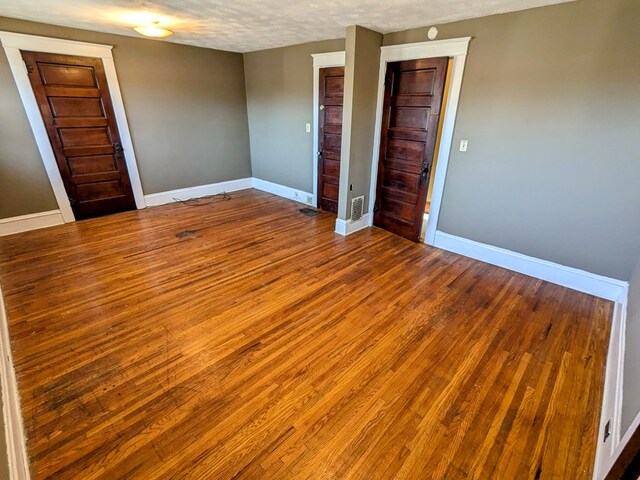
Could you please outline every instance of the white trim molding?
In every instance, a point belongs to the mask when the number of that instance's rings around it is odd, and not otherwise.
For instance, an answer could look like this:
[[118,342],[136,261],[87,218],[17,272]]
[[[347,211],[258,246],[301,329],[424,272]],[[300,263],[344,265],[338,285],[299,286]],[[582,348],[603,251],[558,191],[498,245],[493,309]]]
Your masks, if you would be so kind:
[[318,207],[318,162],[319,140],[318,136],[319,106],[319,73],[321,68],[338,67],[345,67],[345,52],[343,51],[324,53],[312,54],[313,60],[313,122],[312,126],[313,130],[313,149],[312,153],[313,165],[313,194],[312,192],[313,201],[312,206]]
[[336,222],[335,232],[341,235],[346,236],[354,233],[370,226],[370,213],[365,213],[358,221],[344,220],[337,217]]
[[137,209],[146,207],[136,159],[112,55],[112,46],[6,32],[0,32],[0,42],[4,49],[43,162],[62,216],[65,222],[75,221],[75,217],[71,208],[49,139],[36,101],[20,51],[24,50],[48,53],[98,58],[102,60],[122,145]]
[[257,178],[253,178],[253,188],[301,203],[307,205],[313,205],[313,197],[311,193],[296,189]]
[[102,58],[112,58],[111,50],[113,46],[54,38],[30,35],[4,31],[0,31],[0,40],[4,48],[8,47],[20,50],[25,50],[56,54],[69,55],[78,55],[87,57]]
[[29,464],[26,446],[26,439],[21,411],[19,394],[10,344],[8,322],[1,289],[0,291],[0,379],[2,387],[3,415],[10,478],[14,480],[28,480],[30,476]]
[[60,210],[54,210],[43,212],[2,219],[0,219],[0,236],[9,235],[42,228],[63,224],[64,220]]
[[158,206],[180,201],[220,194],[224,192],[230,192],[252,188],[253,186],[253,178],[250,177],[241,179],[215,183],[185,188],[145,195],[145,201],[147,206]]
[[[626,326],[628,295],[628,286],[623,288],[620,297],[615,303],[610,333],[610,340],[606,363],[605,380],[595,461],[593,476],[593,480],[604,480],[607,474],[626,445],[640,423],[640,413],[624,436],[621,431],[623,388],[624,362],[626,334]],[[605,440],[605,431],[609,425],[609,435]]]
[[574,268],[528,256],[508,250],[474,241],[439,231],[435,235],[434,246],[478,260],[569,288],[612,301],[617,301],[628,286],[627,282],[595,274]]
[[168,204],[170,203],[220,194],[224,192],[230,192],[253,188],[304,204],[311,205],[311,193],[252,177],[248,177],[240,179],[227,181],[185,188],[162,192],[145,195],[145,199],[146,205],[150,207]]
[[[453,59],[448,97],[447,97],[437,163],[435,172],[429,218],[425,236],[425,244],[434,245],[435,238],[447,170],[453,139],[453,135],[468,47],[472,37],[458,38],[381,47],[375,127],[374,133],[369,202],[370,213],[375,204],[378,164],[379,159],[384,98],[384,81],[388,63],[392,62],[425,58],[448,57]],[[370,226],[373,221],[373,215],[370,215]]]

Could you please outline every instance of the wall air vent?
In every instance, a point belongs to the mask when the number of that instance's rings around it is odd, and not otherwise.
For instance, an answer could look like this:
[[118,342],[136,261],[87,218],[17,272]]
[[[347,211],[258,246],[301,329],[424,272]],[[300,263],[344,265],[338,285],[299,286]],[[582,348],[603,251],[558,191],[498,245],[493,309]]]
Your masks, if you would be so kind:
[[355,222],[361,219],[363,214],[364,204],[364,195],[356,197],[351,200],[351,222]]

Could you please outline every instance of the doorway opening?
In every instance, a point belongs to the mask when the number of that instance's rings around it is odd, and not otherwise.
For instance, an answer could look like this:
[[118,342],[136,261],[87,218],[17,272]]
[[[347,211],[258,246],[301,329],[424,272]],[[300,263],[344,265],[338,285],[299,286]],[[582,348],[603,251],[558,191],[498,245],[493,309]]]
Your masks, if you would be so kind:
[[342,136],[342,127],[344,92],[344,66],[320,68],[319,72],[318,127],[317,173],[318,180],[317,189],[317,208],[336,214],[338,209]]
[[45,126],[75,219],[84,219],[111,213],[135,209],[136,205],[110,94],[102,61],[96,58],[25,51],[21,51],[31,85]]
[[438,57],[392,62],[388,63],[385,77],[383,113],[377,174],[376,201],[374,207],[374,225],[416,242],[424,240],[428,218],[430,194],[438,140],[438,133],[441,129],[444,116],[441,110],[444,101],[450,57]]
[[[426,177],[430,181],[423,187],[425,198],[428,185],[431,198],[424,242],[431,246],[436,243],[437,229],[453,138],[454,129],[467,55],[472,37],[459,38],[385,46],[381,47],[376,114],[376,121],[374,133],[369,203],[373,210],[382,208],[382,200],[378,194],[380,160],[383,156],[383,125],[390,120],[385,114],[389,112],[385,108],[387,86],[389,82],[385,82],[390,64],[412,60],[426,60],[442,58],[446,59],[447,81],[442,84],[447,86],[447,92],[442,94],[447,109],[441,111],[442,124],[432,130],[434,137],[439,130],[440,139],[438,148],[434,148],[434,159],[437,151],[437,160],[432,164]],[[418,232],[412,240],[419,241],[424,219],[425,202],[419,209],[410,207],[411,211],[416,214],[414,221],[409,222],[413,228],[417,226]],[[374,224],[375,211],[369,211],[369,226]],[[413,199],[422,198],[414,187]],[[416,174],[414,165],[413,170],[414,179]],[[401,202],[394,206],[403,206]],[[403,175],[395,175],[396,179]],[[417,170],[422,174],[421,167]],[[415,79],[421,75],[414,75]],[[407,108],[404,113],[409,113]],[[428,75],[424,72],[423,77]]]
[[[329,118],[325,111],[327,104],[322,102],[328,92],[334,91],[334,97],[343,97],[344,91],[344,81],[345,51],[318,53],[311,55],[313,60],[313,143],[312,160],[313,182],[313,206],[317,208],[323,208],[321,204],[325,183],[331,186],[331,182],[325,182],[320,173],[325,164],[321,165],[322,156],[325,152],[321,145],[321,138],[324,133],[321,129],[328,119],[330,124],[335,123],[329,128],[333,132],[337,132],[339,128],[335,125],[337,109],[338,105],[332,105]],[[332,103],[339,103],[340,141],[341,148],[342,103],[342,98],[334,98]],[[342,92],[340,96],[335,94],[336,89]],[[322,87],[325,91],[321,91],[321,82],[325,84]],[[340,188],[336,185],[336,195]],[[335,164],[326,166],[335,168]],[[327,79],[331,84],[327,86]],[[327,154],[333,158],[335,155]],[[327,72],[332,72],[327,77]],[[336,140],[335,135],[331,140]],[[332,70],[336,67],[340,70]],[[342,80],[338,80],[341,74]]]

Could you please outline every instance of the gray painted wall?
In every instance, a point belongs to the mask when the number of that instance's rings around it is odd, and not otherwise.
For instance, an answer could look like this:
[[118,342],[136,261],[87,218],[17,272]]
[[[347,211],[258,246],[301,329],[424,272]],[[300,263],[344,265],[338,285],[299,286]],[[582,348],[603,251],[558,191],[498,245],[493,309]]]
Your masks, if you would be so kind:
[[344,39],[339,39],[260,51],[244,54],[244,59],[250,134],[252,170],[255,177],[312,193],[313,187],[313,164],[315,157],[313,151],[313,134],[305,132],[305,123],[311,123],[313,133],[313,64],[311,54],[344,50]]
[[622,417],[621,430],[623,436],[633,421],[640,411],[640,290],[640,258],[636,265],[630,281],[626,327],[623,391]]
[[[583,0],[575,2],[442,25],[438,39],[473,36],[464,77],[454,138],[454,147],[448,170],[439,229],[452,234],[611,277],[628,281],[640,251],[640,187],[640,148],[635,140],[640,123],[640,60],[640,3],[636,0]],[[383,36],[385,45],[427,40],[427,27]],[[461,138],[469,139],[468,153],[461,153],[456,149]]]
[[351,219],[350,203],[353,197],[365,195],[364,212],[368,209],[370,183],[371,179],[371,162],[375,121],[375,111],[378,81],[380,50],[382,34],[357,26],[349,26],[347,30],[345,57],[345,89],[343,118],[339,206],[338,207],[338,218]]
[[[25,113],[4,50],[0,49],[0,190],[3,194],[0,203],[0,218],[8,217],[57,209],[58,207]],[[4,22],[0,18],[0,29],[6,29]]]
[[[243,62],[241,54],[226,52],[137,38],[91,32],[4,18],[0,18],[0,30],[114,45],[113,53],[144,190],[146,194],[252,176],[251,171]],[[0,208],[0,218],[58,209],[5,56],[3,51],[0,55],[0,190],[4,193]]]
[[[637,134],[640,99],[636,88],[640,83],[640,62],[631,60],[640,56],[640,2],[633,0],[581,0],[575,2],[441,25],[439,39],[473,36],[465,72],[439,227],[444,232],[626,281],[640,253],[640,221],[638,217],[640,165],[639,147],[632,140]],[[312,120],[312,74],[310,53],[343,49],[339,40],[333,45],[313,44],[245,54],[245,62],[250,122],[253,174],[258,177],[310,192],[312,188],[312,136],[304,133],[304,123]],[[428,27],[383,35],[384,45],[425,41]],[[455,148],[461,138],[469,139],[469,150],[463,154]]]

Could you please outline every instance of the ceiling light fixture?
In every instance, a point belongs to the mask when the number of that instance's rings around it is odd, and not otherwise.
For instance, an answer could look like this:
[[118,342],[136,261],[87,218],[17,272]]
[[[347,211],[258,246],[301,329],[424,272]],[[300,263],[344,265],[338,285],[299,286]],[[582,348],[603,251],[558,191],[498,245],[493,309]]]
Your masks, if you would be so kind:
[[149,23],[151,24],[134,27],[134,30],[142,35],[149,37],[160,38],[165,38],[173,35],[173,31],[159,27],[159,20],[155,20]]

